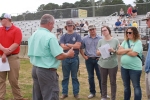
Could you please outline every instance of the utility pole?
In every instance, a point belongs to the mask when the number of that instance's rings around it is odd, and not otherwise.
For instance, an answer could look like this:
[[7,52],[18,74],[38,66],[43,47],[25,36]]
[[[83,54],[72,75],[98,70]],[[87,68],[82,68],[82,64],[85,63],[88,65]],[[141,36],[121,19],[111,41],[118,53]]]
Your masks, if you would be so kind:
[[95,0],[92,0],[93,8],[93,17],[95,17]]

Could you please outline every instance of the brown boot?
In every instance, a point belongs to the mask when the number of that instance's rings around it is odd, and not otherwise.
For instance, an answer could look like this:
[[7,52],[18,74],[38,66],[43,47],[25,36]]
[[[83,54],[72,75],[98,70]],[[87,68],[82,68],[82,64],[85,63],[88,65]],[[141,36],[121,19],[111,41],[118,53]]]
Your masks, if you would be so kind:
[[75,95],[73,96],[77,99],[80,99],[79,95]]
[[69,96],[67,95],[61,94],[63,95],[60,97],[60,99],[64,99]]

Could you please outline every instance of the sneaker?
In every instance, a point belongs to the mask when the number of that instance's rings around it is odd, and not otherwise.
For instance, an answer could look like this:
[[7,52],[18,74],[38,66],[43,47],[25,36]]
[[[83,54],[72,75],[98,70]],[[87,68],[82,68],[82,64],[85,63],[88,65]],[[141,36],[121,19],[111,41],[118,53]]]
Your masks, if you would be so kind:
[[79,95],[75,95],[73,96],[77,99],[80,99]]
[[94,97],[96,97],[94,96],[96,95],[91,93],[88,97],[88,99],[90,99]]
[[107,100],[107,98],[103,98],[100,100]]
[[110,97],[111,96],[107,95],[107,99],[110,99]]
[[68,95],[64,95],[64,94],[59,98],[62,99],[66,99],[64,98],[68,97]]

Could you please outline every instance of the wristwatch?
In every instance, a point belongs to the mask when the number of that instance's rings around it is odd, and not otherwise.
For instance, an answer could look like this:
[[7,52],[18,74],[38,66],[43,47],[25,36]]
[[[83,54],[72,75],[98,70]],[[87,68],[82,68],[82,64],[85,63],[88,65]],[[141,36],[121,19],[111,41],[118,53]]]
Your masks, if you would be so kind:
[[115,52],[113,53],[116,53],[116,49]]
[[66,43],[66,46],[68,46],[68,43]]

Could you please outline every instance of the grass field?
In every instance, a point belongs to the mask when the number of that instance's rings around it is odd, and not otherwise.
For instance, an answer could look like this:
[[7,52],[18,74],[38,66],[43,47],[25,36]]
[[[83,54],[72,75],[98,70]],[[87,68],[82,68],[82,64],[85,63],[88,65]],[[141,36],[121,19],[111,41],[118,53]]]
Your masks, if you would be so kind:
[[[21,59],[20,61],[21,65],[20,70],[19,84],[21,89],[22,94],[24,98],[29,98],[27,99],[32,100],[32,86],[33,82],[31,74],[32,66],[30,63],[31,62],[27,59]],[[81,64],[79,70],[80,70],[80,74],[78,74],[78,77],[80,85],[80,93],[79,91],[80,100],[88,100],[87,96],[90,94],[89,91],[88,75],[87,72],[86,68],[84,64]],[[122,82],[120,69],[119,68],[117,75],[117,89],[116,100],[123,100],[124,94],[123,90],[124,92],[123,82]],[[146,100],[147,99],[146,97],[145,80],[145,74],[143,70],[141,78],[142,98],[142,100]],[[6,100],[11,100],[13,97],[11,90],[11,88],[8,80],[7,79],[6,86]],[[92,98],[92,100],[100,100],[101,98],[101,96],[99,92],[100,91],[97,78],[95,75],[96,92],[97,90],[96,97]],[[69,91],[68,98],[64,99],[67,100],[75,100],[74,95],[73,97],[72,86],[72,82],[70,78],[69,87]],[[61,82],[63,78],[62,74],[62,70],[61,65],[58,69],[57,73],[59,74],[59,78],[60,96],[61,96],[62,89]],[[107,91],[109,96],[111,95],[110,92],[110,83],[108,80],[108,86]],[[132,89],[131,100],[134,100],[134,91],[132,85],[131,87]],[[109,81],[109,78],[108,79]]]

